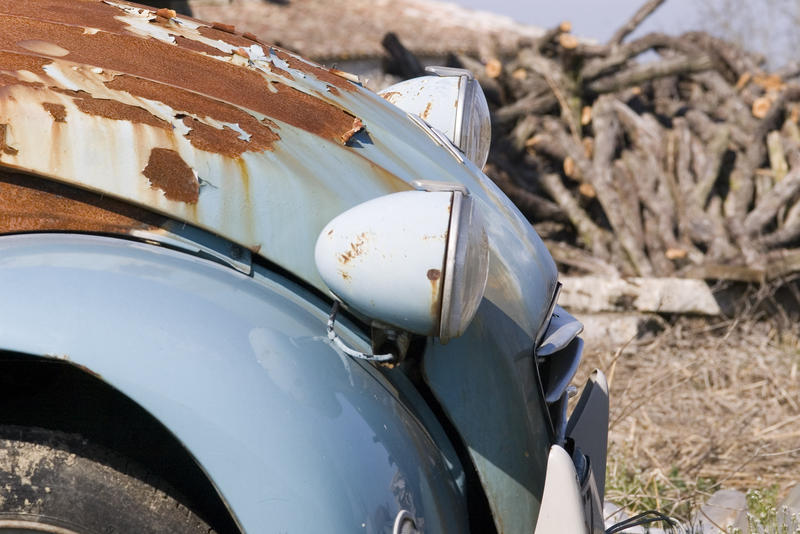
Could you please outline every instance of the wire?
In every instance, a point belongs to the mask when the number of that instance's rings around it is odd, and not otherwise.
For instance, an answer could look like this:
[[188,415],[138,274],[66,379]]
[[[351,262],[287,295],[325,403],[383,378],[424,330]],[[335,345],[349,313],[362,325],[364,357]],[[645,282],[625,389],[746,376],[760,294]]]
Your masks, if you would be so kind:
[[632,527],[646,525],[657,522],[663,522],[668,525],[670,530],[680,528],[677,522],[672,518],[656,510],[649,510],[615,524],[605,530],[605,534],[615,534]]
[[339,309],[339,302],[335,300],[327,322],[327,338],[345,353],[352,357],[369,361],[385,362],[392,360],[394,356],[390,353],[386,354],[368,354],[354,350],[346,345],[339,337],[334,330],[335,319]]

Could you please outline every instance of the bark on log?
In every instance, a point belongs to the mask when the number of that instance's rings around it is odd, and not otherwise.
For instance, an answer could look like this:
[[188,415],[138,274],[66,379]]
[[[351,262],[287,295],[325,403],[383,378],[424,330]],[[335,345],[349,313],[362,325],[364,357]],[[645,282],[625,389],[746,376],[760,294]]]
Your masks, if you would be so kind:
[[608,76],[602,77],[590,82],[585,86],[588,90],[598,94],[608,93],[658,78],[705,71],[713,67],[713,63],[710,57],[705,55],[691,57],[679,56],[660,60],[650,63],[636,65],[627,69]]
[[631,33],[651,14],[660,6],[664,3],[665,0],[649,0],[637,10],[635,14],[618,29],[614,33],[608,43],[609,45],[614,46],[618,45],[623,41],[625,37]]

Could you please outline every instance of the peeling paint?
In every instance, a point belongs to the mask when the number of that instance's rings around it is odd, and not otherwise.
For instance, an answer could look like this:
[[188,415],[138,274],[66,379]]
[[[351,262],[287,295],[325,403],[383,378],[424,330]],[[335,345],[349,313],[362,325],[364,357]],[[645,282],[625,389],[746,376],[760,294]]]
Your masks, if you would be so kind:
[[14,156],[18,154],[18,150],[8,144],[8,124],[0,124],[0,152],[5,154]]
[[28,40],[25,40],[15,43],[20,47],[35,53],[47,56],[61,57],[69,54],[69,50],[63,48],[51,42],[37,39],[32,39]]
[[42,105],[44,109],[48,111],[53,118],[55,122],[65,122],[66,117],[67,115],[65,106],[62,104],[53,103],[49,102],[43,102]]
[[162,17],[169,19],[175,18],[177,16],[177,12],[175,10],[167,8],[161,8],[157,10],[156,11],[156,15]]
[[114,120],[126,120],[135,123],[145,124],[164,129],[172,129],[169,123],[155,116],[146,110],[140,107],[128,105],[115,100],[107,99],[98,99],[82,95],[74,98],[77,107],[83,112],[89,115],[94,115]]
[[162,190],[168,199],[190,203],[197,203],[199,195],[199,182],[196,174],[193,170],[181,157],[176,151],[163,148],[154,148],[151,152],[146,168],[142,172],[154,187]]

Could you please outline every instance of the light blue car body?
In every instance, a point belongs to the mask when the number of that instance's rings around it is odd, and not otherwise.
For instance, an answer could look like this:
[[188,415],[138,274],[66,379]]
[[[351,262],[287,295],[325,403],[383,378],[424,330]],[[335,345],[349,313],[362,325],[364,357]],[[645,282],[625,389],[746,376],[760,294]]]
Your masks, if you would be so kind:
[[[0,237],[0,341],[4,350],[68,361],[91,371],[151,413],[178,438],[214,483],[244,532],[382,532],[404,508],[425,523],[426,532],[466,532],[466,505],[458,485],[458,458],[442,454],[442,435],[438,445],[419,417],[428,417],[424,404],[406,399],[415,392],[396,374],[397,386],[369,366],[341,354],[325,337],[326,304],[304,288],[260,268],[250,277],[213,262],[152,245],[108,237],[55,234],[36,234]],[[351,330],[341,328],[340,334],[353,344],[366,350],[369,346]]]
[[[207,39],[186,21],[169,30],[218,48],[264,78],[264,92],[277,85],[356,117],[365,127],[342,144],[277,119],[271,123],[281,138],[268,150],[246,151],[237,158],[197,148],[185,132],[186,111],[105,86],[114,64],[73,69],[68,59],[50,58],[47,72],[16,71],[19,80],[7,105],[14,152],[0,152],[0,165],[101,193],[163,215],[170,221],[157,231],[122,232],[126,238],[68,233],[0,235],[0,350],[65,361],[89,371],[149,412],[172,433],[205,473],[244,532],[386,533],[401,509],[410,512],[425,533],[468,531],[465,461],[472,463],[499,533],[530,533],[536,525],[553,431],[537,375],[534,350],[557,288],[555,264],[533,229],[499,189],[453,147],[444,146],[428,128],[374,94],[341,80],[332,84],[324,71],[292,56],[258,48],[259,54]],[[490,247],[489,278],[482,305],[465,334],[445,345],[428,338],[420,356],[422,378],[442,410],[437,413],[400,369],[381,368],[343,355],[325,336],[331,301],[312,261],[314,240],[326,222],[351,206],[383,194],[409,189],[418,178],[466,185],[485,221]],[[199,191],[193,203],[171,199],[141,175],[150,153],[171,144],[193,170]],[[119,98],[122,104],[148,111],[171,129],[84,113],[68,93],[78,81],[96,98]],[[119,7],[121,20],[136,32],[150,31],[151,44],[165,36],[154,16]],[[338,321],[338,334],[357,350],[370,351],[368,325]],[[259,261],[233,261],[223,252],[215,262],[196,253],[216,247],[242,246]],[[44,96],[65,106],[65,122],[42,108]],[[242,104],[238,110],[268,121]],[[45,80],[40,87],[30,86],[32,78]],[[87,42],[98,32],[84,32]],[[468,455],[453,452],[461,445]]]

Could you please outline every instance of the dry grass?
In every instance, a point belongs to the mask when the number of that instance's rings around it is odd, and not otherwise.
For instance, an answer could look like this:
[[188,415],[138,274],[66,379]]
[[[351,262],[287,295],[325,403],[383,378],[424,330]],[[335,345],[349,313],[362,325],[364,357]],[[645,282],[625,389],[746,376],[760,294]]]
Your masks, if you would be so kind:
[[589,350],[586,355],[584,369],[596,367],[606,370],[610,385],[611,401],[607,498],[630,509],[656,508],[685,520],[716,490],[722,488],[749,489],[775,487],[779,496],[800,482],[800,347],[796,326],[793,332],[775,327],[776,321],[741,319],[714,324],[685,318],[678,320],[650,340],[633,342],[611,350]]

